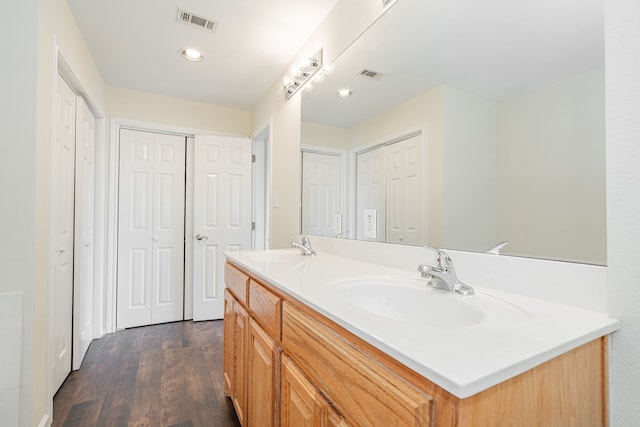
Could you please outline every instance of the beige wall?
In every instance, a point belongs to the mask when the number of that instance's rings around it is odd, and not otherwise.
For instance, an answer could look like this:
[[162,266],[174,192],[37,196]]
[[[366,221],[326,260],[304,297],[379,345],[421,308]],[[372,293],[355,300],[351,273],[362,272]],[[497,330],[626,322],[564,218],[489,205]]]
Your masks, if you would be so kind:
[[210,131],[240,136],[251,136],[251,122],[250,111],[192,101],[122,88],[110,86],[107,89],[107,112],[110,116],[132,120]]
[[638,249],[640,245],[640,228],[637,223],[640,216],[640,95],[640,25],[640,3],[636,0],[605,0],[606,133],[607,217],[607,277],[609,314],[620,321],[622,326],[611,338],[610,369],[610,426],[633,426],[638,424],[640,413],[638,356],[640,352],[640,263],[638,259]]
[[601,264],[606,264],[606,246],[605,187],[604,70],[600,69],[578,75],[498,104],[499,202],[499,234],[511,242],[504,252],[529,256]]
[[309,122],[301,122],[301,143],[308,146],[314,146],[345,150],[348,143],[349,130],[341,128]]
[[[3,350],[0,372],[0,422],[15,423],[19,415],[18,404],[22,390],[22,396],[32,395],[34,369],[26,363],[33,354],[34,340],[34,295],[36,291],[36,280],[41,280],[41,274],[33,269],[37,258],[36,247],[36,122],[37,100],[37,22],[38,4],[37,0],[18,1],[5,4],[0,19],[1,32],[0,45],[2,52],[13,52],[12,63],[4,62],[0,87],[0,107],[2,136],[3,140],[0,144],[0,195],[2,202],[0,213],[0,233],[4,241],[0,248],[0,306],[4,307],[9,303],[16,303],[21,292],[26,300],[14,315],[23,317],[16,322],[9,311],[0,310],[3,343],[8,342],[23,347],[15,354]],[[14,375],[23,364],[23,372],[18,379]],[[30,406],[25,412],[30,418],[31,412]]]

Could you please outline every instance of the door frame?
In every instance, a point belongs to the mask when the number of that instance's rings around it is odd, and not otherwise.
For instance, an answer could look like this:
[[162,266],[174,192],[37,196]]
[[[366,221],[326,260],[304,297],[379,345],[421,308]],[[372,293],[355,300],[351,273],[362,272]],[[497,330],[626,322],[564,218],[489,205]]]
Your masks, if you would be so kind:
[[[420,134],[422,138],[423,154],[423,182],[425,193],[428,188],[428,145],[427,124],[413,126],[397,132],[392,133],[368,143],[362,144],[353,148],[348,151],[348,201],[349,199],[348,210],[349,214],[347,224],[348,229],[353,231],[350,238],[356,239],[357,223],[356,207],[357,187],[357,158],[358,154],[397,142],[416,134]],[[428,197],[424,197],[423,204],[424,240],[426,243],[428,236]]]
[[[343,238],[355,238],[355,229],[351,228],[350,223],[350,206],[347,205],[347,196],[348,184],[350,176],[347,173],[347,156],[348,152],[344,149],[304,144],[301,144],[300,155],[301,169],[303,159],[302,155],[304,152],[336,156],[340,158],[341,188],[341,196],[340,207],[343,214],[342,219],[342,234]],[[300,224],[302,228],[302,187],[301,185],[300,201],[301,199],[300,216]],[[302,181],[302,173],[300,178]]]
[[117,331],[116,323],[117,301],[116,295],[117,289],[118,208],[119,192],[119,139],[120,129],[129,129],[148,132],[170,134],[186,137],[187,157],[185,212],[185,285],[184,314],[185,321],[193,318],[193,238],[193,221],[194,139],[195,135],[209,135],[243,137],[249,136],[217,132],[207,130],[134,120],[118,117],[110,117],[110,124],[108,154],[109,159],[107,204],[108,208],[107,217],[106,260],[106,281],[104,299],[101,303],[105,313],[105,327],[102,334]]
[[[270,164],[271,142],[272,138],[271,131],[271,122],[269,124],[256,133],[251,139],[253,159],[252,164],[252,219],[254,226],[252,232],[252,250],[264,250],[269,249],[269,200],[271,200],[270,191]],[[258,184],[260,184],[260,189],[263,190],[262,195],[258,190]]]

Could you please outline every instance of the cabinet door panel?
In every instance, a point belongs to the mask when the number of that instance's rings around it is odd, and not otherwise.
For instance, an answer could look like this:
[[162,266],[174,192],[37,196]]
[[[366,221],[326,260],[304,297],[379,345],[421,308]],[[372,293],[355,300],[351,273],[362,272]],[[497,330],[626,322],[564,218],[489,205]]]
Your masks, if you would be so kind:
[[283,349],[309,377],[347,419],[352,424],[362,426],[404,426],[431,425],[433,410],[433,398],[405,382],[382,365],[317,321],[285,302],[283,306],[283,332],[282,343]]
[[319,423],[314,424],[316,390],[313,386],[302,373],[288,357],[282,356],[282,363],[281,405],[282,418],[281,419],[281,427],[313,427],[319,425]]
[[249,323],[248,368],[248,425],[268,427],[277,425],[278,413],[279,382],[280,349],[273,339],[266,334],[254,320],[250,319]]
[[247,352],[248,314],[239,303],[234,302],[234,357],[235,361],[234,368],[232,400],[239,420],[242,425],[246,425],[245,423],[247,404],[247,389],[246,372]]
[[225,395],[231,397],[233,393],[232,384],[235,357],[233,340],[234,336],[234,315],[233,311],[234,305],[234,299],[231,293],[227,289],[225,292],[224,330],[224,351],[223,374],[225,385]]
[[249,277],[229,263],[225,263],[224,268],[224,278],[226,287],[232,292],[237,300],[246,305],[247,301],[247,289],[249,281]]
[[273,338],[280,340],[281,316],[281,299],[255,281],[251,280],[249,291],[249,307],[252,315]]

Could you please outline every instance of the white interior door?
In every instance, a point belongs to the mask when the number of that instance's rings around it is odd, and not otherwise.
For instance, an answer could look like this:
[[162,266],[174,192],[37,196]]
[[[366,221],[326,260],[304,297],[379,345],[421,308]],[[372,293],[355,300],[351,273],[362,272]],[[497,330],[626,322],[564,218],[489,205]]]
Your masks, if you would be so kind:
[[120,135],[119,212],[118,238],[117,329],[179,320],[183,320],[184,268],[184,211],[185,189],[185,137],[122,129]]
[[342,196],[341,159],[339,155],[309,152],[302,151],[302,233],[304,234],[334,237],[342,232]]
[[93,336],[93,297],[94,275],[94,240],[95,148],[95,118],[82,98],[77,96],[76,111],[76,165],[75,188],[75,242],[74,261],[73,358],[73,370],[79,369]]
[[223,266],[225,261],[224,252],[250,249],[251,243],[251,141],[247,138],[224,137],[218,136],[195,136],[194,191],[194,249],[193,320],[222,319],[224,314],[224,283]]
[[356,177],[356,225],[357,231],[356,235],[358,240],[376,241],[385,242],[385,156],[384,147],[380,147],[357,155]]
[[385,146],[386,154],[386,242],[391,243],[420,246],[425,244],[424,233],[424,189],[422,139],[421,135],[417,135]]
[[76,95],[62,77],[57,77],[56,136],[54,151],[52,202],[54,235],[52,245],[55,252],[52,256],[53,262],[53,294],[51,352],[52,360],[53,390],[57,391],[71,370],[72,346],[73,278],[74,222],[74,200]]

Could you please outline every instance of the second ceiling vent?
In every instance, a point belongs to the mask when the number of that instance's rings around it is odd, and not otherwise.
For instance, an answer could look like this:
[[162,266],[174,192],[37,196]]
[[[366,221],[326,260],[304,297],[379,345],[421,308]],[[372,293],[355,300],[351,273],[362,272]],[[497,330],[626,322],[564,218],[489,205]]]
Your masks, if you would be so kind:
[[384,74],[379,72],[374,71],[370,69],[363,69],[359,74],[360,76],[371,79],[375,79],[375,80],[379,79],[384,76]]
[[178,9],[178,21],[182,22],[186,24],[195,26],[208,31],[215,32],[220,24],[215,21],[195,14],[191,12],[187,11],[183,9]]

